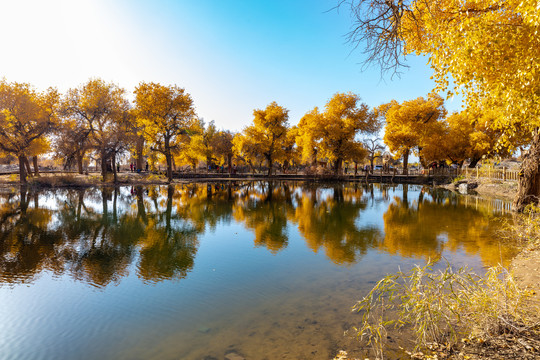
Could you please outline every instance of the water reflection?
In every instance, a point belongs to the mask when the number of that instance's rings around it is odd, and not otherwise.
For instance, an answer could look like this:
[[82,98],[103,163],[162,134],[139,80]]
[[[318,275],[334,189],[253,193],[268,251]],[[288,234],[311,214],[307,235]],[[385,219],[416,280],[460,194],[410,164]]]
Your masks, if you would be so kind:
[[494,239],[497,222],[490,211],[467,206],[465,199],[449,192],[429,188],[398,186],[364,186],[357,184],[331,184],[323,186],[311,183],[281,182],[246,182],[242,183],[213,183],[166,186],[78,189],[37,192],[23,189],[18,193],[9,192],[0,194],[0,283],[30,282],[44,270],[60,275],[64,274],[99,287],[118,282],[132,270],[145,282],[185,278],[194,267],[201,234],[215,230],[219,223],[241,223],[253,236],[254,245],[277,255],[289,246],[292,228],[296,228],[308,248],[316,253],[322,251],[335,264],[355,264],[371,249],[406,257],[439,258],[444,251],[461,251],[480,256],[487,266],[513,256],[513,249],[500,246]]

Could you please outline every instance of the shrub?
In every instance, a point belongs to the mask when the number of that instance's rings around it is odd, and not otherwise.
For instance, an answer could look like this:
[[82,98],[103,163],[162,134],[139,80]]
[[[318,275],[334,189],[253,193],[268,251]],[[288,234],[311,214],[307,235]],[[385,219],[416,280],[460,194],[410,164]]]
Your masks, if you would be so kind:
[[401,272],[387,276],[377,283],[370,293],[354,306],[353,311],[362,312],[362,325],[355,329],[359,337],[371,346],[377,357],[383,359],[387,338],[387,332],[392,328],[399,329],[410,328],[415,335],[415,350],[435,348],[443,344],[446,349],[452,349],[463,338],[469,339],[474,338],[482,342],[487,341],[501,334],[526,332],[536,324],[525,304],[532,292],[519,289],[511,273],[501,266],[490,268],[484,276],[475,275],[467,268],[461,268],[455,271],[448,265],[443,271],[433,272],[431,262],[422,267],[417,266],[408,273]]

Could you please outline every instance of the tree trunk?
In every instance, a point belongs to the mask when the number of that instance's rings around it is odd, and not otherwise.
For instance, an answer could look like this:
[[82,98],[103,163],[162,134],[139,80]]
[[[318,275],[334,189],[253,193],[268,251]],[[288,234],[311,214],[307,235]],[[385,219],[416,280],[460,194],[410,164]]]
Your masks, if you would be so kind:
[[19,156],[19,167],[20,183],[25,184],[27,183],[27,179],[26,166],[24,159],[24,156]]
[[339,158],[335,161],[334,166],[334,175],[338,175],[340,171],[342,166],[342,161],[344,161],[340,158]]
[[111,163],[113,172],[114,180],[115,185],[118,181],[117,172],[116,158],[116,154],[115,151],[112,155]]
[[172,157],[170,145],[170,139],[166,136],[164,146],[165,144],[165,154],[167,166],[167,175],[169,184],[172,180]]
[[32,171],[30,165],[30,163],[27,156],[24,156],[24,164],[26,168],[26,171],[28,176],[32,176]]
[[540,134],[538,129],[536,129],[530,148],[523,156],[523,160],[520,168],[518,184],[518,191],[513,203],[513,207],[514,211],[523,212],[528,204],[538,205],[540,198]]
[[210,170],[210,168],[211,162],[211,160],[212,162],[211,157],[207,156],[206,159],[206,169],[208,174]]
[[107,167],[107,159],[106,154],[104,150],[102,150],[101,153],[101,169],[102,181],[105,181],[106,179]]
[[170,152],[169,152],[166,157],[167,165],[167,174],[168,182],[172,182],[172,156]]
[[316,166],[317,164],[317,151],[315,148],[313,152],[311,166]]
[[139,136],[136,143],[136,170],[138,170],[142,171],[143,167],[143,156],[144,142],[144,138],[143,136]]
[[39,176],[38,159],[38,157],[37,156],[33,156],[34,175],[37,177]]
[[76,159],[77,163],[78,171],[79,174],[83,174],[83,156],[80,151],[77,151],[76,155]]
[[422,147],[418,147],[418,154],[419,162],[422,166],[423,167],[425,168],[428,164],[425,163],[425,160],[423,156],[422,155],[422,149],[423,149]]
[[403,157],[403,175],[408,175],[408,162],[409,154],[410,150],[408,149],[407,149],[404,154]]
[[270,155],[265,156],[267,157],[268,165],[268,176],[271,176],[272,174],[272,167],[273,163],[272,160],[272,156]]
[[230,174],[231,174],[232,168],[232,154],[228,154],[227,156],[228,172]]
[[373,174],[374,170],[374,157],[370,157],[370,173]]
[[472,158],[470,163],[468,167],[471,168],[475,168],[477,164],[481,159],[482,158]]

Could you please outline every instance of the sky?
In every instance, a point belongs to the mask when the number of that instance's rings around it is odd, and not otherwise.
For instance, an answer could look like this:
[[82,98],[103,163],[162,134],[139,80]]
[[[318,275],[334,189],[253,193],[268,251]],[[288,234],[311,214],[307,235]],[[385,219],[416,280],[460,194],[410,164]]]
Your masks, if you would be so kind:
[[[213,120],[219,129],[238,131],[253,122],[253,109],[264,109],[272,100],[289,110],[289,123],[295,126],[304,114],[316,106],[321,107],[337,92],[352,92],[359,95],[363,102],[373,108],[391,100],[404,101],[426,95],[435,87],[426,58],[408,57],[410,67],[400,78],[383,76],[377,67],[363,68],[361,51],[355,51],[345,37],[351,27],[352,20],[346,8],[334,10],[338,0],[34,0],[0,0],[0,41],[2,48],[0,59],[0,76],[11,82],[28,82],[41,91],[53,85],[61,91],[80,86],[91,78],[100,78],[125,88],[131,100],[134,88],[141,82],[158,82],[164,85],[178,85],[191,94],[198,115],[208,122]],[[460,104],[455,100],[446,103],[448,111],[459,110]]]

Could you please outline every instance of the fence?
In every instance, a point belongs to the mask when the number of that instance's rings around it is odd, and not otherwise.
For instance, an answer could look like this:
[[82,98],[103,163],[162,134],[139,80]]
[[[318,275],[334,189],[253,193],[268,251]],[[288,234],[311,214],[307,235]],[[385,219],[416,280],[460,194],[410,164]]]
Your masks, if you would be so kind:
[[485,167],[477,167],[472,169],[466,168],[460,170],[460,174],[468,178],[487,178],[505,181],[517,181],[519,178],[519,170],[511,170],[504,168],[495,168],[487,166]]
[[[467,167],[459,169],[451,168],[434,168],[424,169],[410,168],[408,171],[408,176],[443,176],[452,177],[463,176],[468,179],[481,178],[486,178],[503,181],[518,181],[519,177],[519,170],[510,170],[504,167],[500,168],[496,168],[488,166],[481,166],[483,167],[467,168]],[[396,169],[396,172],[388,171],[375,170],[372,175],[389,175],[393,174],[398,175],[403,175],[402,169]]]

